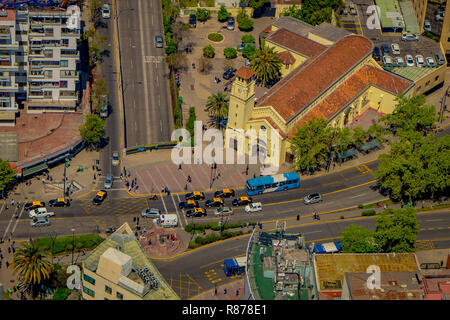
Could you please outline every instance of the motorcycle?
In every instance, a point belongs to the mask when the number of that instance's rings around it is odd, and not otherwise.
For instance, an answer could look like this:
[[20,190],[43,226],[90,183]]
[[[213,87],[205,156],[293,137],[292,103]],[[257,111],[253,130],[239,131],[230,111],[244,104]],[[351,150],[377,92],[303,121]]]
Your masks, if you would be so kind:
[[157,195],[154,195],[150,197],[149,200],[158,200],[158,199]]

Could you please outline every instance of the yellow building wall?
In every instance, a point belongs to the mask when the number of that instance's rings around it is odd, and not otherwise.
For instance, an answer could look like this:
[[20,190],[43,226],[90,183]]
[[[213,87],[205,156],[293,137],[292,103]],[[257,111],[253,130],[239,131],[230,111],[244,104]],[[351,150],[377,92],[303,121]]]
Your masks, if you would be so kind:
[[326,46],[330,46],[330,45],[334,44],[334,42],[309,32],[308,34],[308,38],[311,40],[315,41]]
[[445,81],[446,65],[442,65],[433,72],[428,74],[421,78],[415,81],[415,84],[413,89],[414,95],[419,95],[424,93],[440,83],[444,81]]
[[272,42],[271,41],[266,39],[265,43],[268,47],[273,48],[278,53],[280,53],[284,51],[288,51],[289,52],[294,56],[295,60],[294,64],[290,65],[290,68],[286,69],[283,64],[283,68],[281,69],[282,77],[286,76],[288,74],[293,70],[302,64],[307,60],[307,57],[300,54],[287,48],[281,46]]

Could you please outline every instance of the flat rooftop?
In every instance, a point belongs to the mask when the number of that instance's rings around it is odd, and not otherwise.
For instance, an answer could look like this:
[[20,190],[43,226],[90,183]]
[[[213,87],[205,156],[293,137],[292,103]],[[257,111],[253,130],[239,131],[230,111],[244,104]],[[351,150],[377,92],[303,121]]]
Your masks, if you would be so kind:
[[386,68],[386,70],[401,76],[409,80],[414,81],[415,81],[430,73],[434,72],[437,68],[419,67],[394,67],[392,68]]
[[376,5],[380,8],[379,16],[382,28],[404,27],[403,17],[400,10],[400,6],[398,0],[375,0]]

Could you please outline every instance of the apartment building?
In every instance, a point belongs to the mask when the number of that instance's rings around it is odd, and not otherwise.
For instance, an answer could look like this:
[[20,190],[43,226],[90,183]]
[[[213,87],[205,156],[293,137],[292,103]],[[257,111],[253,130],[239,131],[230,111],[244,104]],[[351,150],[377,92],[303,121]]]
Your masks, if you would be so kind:
[[0,125],[14,125],[17,112],[23,108],[29,113],[56,112],[62,112],[75,111],[79,101],[80,91],[80,56],[78,48],[80,40],[80,29],[70,27],[66,24],[72,13],[47,8],[30,10],[19,8],[0,11]]

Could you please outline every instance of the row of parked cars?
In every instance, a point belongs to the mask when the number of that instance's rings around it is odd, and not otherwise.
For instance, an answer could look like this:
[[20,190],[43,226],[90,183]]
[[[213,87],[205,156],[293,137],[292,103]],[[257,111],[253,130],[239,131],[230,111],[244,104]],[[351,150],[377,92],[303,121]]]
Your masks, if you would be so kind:
[[[30,226],[34,227],[45,226],[50,225],[49,217],[53,217],[56,213],[47,211],[46,203],[42,201],[33,201],[25,204],[24,207],[25,210],[28,211],[29,216],[32,220],[30,222]],[[70,200],[63,198],[56,198],[58,199],[53,199],[48,202],[50,207],[61,207],[70,206]]]

